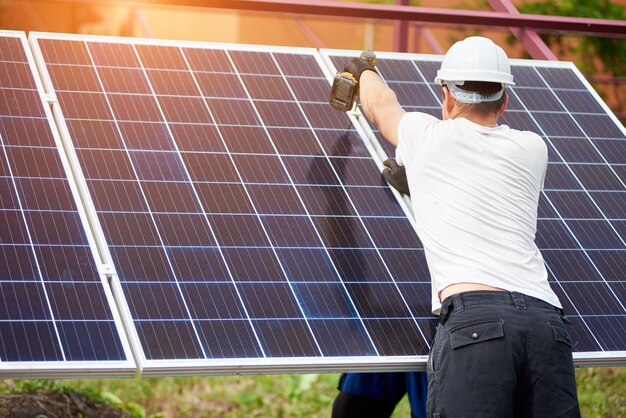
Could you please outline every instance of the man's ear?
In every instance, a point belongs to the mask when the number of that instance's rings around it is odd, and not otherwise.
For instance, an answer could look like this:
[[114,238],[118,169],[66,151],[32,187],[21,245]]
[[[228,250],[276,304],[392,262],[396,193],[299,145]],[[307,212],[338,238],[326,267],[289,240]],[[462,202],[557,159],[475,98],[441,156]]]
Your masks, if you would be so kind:
[[443,94],[442,113],[443,120],[449,119],[449,115],[451,115],[455,104],[455,100],[447,87],[443,85],[442,90]]
[[503,115],[507,107],[509,101],[509,97],[505,90],[504,95],[504,99],[502,105],[497,114],[497,116],[498,118]]

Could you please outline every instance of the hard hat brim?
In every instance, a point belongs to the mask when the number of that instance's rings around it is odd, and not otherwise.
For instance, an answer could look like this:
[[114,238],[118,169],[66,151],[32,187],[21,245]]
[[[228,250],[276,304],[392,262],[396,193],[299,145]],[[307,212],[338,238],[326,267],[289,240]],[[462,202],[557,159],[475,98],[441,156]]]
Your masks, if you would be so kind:
[[437,75],[434,81],[439,84],[443,84],[446,82],[459,82],[470,81],[489,82],[500,83],[504,86],[514,86],[513,76],[510,74],[502,72],[469,71],[463,70],[458,70],[442,69],[437,71]]

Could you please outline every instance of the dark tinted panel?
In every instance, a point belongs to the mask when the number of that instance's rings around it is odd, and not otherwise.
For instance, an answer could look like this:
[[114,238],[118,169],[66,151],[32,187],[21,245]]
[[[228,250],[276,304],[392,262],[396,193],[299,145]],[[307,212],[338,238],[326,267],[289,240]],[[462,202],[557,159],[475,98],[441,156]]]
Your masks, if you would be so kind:
[[123,349],[116,329],[112,322],[90,321],[73,321],[69,322],[61,322],[58,327],[59,337],[65,349],[65,355],[67,360],[72,361],[100,361],[107,360],[114,361],[125,360]]
[[571,249],[580,249],[573,236],[566,228],[562,221],[555,221],[539,220],[537,223],[537,233],[535,237],[535,241],[540,249],[549,248],[555,248],[562,249],[566,248]]
[[441,106],[440,97],[436,96],[428,84],[414,83],[396,83],[390,82],[389,87],[393,89],[397,96],[398,100],[401,105],[418,106]]
[[[22,280],[33,281],[37,279],[35,271],[36,266],[31,249],[26,246],[16,246],[0,245],[0,256],[4,260],[4,263],[0,263],[0,281],[20,281]],[[45,273],[47,277],[47,270]]]
[[242,283],[237,285],[244,303],[251,317],[255,319],[270,319],[301,318],[302,314],[297,301],[290,286],[285,283],[274,283],[270,284],[266,283],[260,284],[252,283],[244,284]]
[[269,246],[269,242],[259,219],[253,215],[228,215],[209,215],[209,219],[217,238],[218,244],[222,246],[238,246],[242,247],[249,246]]
[[273,54],[265,52],[239,51],[229,51],[228,54],[234,63],[234,66],[239,73],[246,74],[258,74],[279,75],[280,71],[273,58]]
[[604,109],[602,107],[595,99],[592,93],[588,91],[573,91],[564,90],[556,92],[559,99],[569,112],[596,113],[604,113]]
[[112,319],[112,315],[100,284],[96,282],[92,283],[81,283],[64,282],[60,283],[51,283],[46,286],[47,296],[50,302],[52,312],[56,320],[103,320]]
[[[375,244],[379,248],[389,248],[402,249],[421,248],[421,244],[412,226],[408,220],[404,218],[390,218],[363,218],[366,227]],[[388,232],[393,230],[393,233]]]
[[576,178],[570,169],[573,167],[565,164],[549,163],[544,182],[544,188],[547,190],[553,189],[554,190],[580,190],[582,187],[577,177]]
[[624,133],[623,128],[618,127],[612,118],[605,114],[601,115],[585,114],[576,114],[574,118],[586,135],[591,138],[607,138],[626,139],[626,135]]
[[227,268],[221,254],[217,248],[169,248],[168,254],[175,276],[179,282],[184,281],[226,281],[230,280]]
[[540,90],[532,88],[516,87],[515,89],[515,93],[528,111],[535,112],[561,112],[565,110],[562,105],[552,92],[547,90]]
[[270,357],[316,357],[321,354],[311,333],[307,324],[304,320],[261,320],[252,322],[256,329],[265,351],[266,355]]
[[[550,141],[560,154],[561,158],[567,162],[582,162],[599,163],[603,162],[603,158],[601,154],[602,150],[601,148],[599,153],[594,146],[595,144],[588,139],[562,138],[554,137],[550,139]],[[624,155],[626,158],[626,150]]]
[[418,282],[430,284],[430,276],[423,250],[410,250],[396,249],[390,250],[382,249],[380,253],[386,265],[391,272],[396,281]]
[[591,197],[596,203],[606,217],[612,219],[626,219],[626,201],[626,191],[622,190],[618,191],[596,192],[590,192]]
[[172,274],[170,265],[164,251],[157,247],[123,247],[119,246],[111,249],[113,259],[119,276],[122,281],[168,281],[174,278]]
[[355,215],[354,210],[343,190],[340,186],[310,185],[312,186],[299,186],[297,189],[308,211],[312,215],[324,215],[333,216],[348,215]]
[[0,320],[4,321],[11,320],[15,321],[24,320],[49,320],[51,317],[46,305],[46,296],[41,285],[37,283],[0,283]]
[[348,293],[353,301],[359,315],[364,318],[374,318],[405,317],[410,316],[408,309],[403,300],[395,284],[389,283],[350,283],[346,285]]
[[560,250],[544,249],[542,252],[545,262],[549,270],[549,275],[551,280],[557,280],[561,283],[566,282],[579,282],[600,281],[602,278],[589,259],[583,251],[579,250]]
[[533,115],[539,126],[543,134],[550,136],[579,137],[584,137],[584,133],[573,119],[571,115],[564,113],[537,113]]
[[605,159],[610,163],[623,164],[624,161],[626,161],[626,140],[594,140],[593,143],[599,150]]
[[[100,123],[77,122],[71,127],[82,147],[78,151],[111,250],[148,359],[174,359],[426,354],[431,336],[429,277],[421,244],[348,117],[327,105],[328,84],[312,55],[179,47],[175,45],[102,46],[88,43],[96,67],[80,45],[59,44],[68,61],[82,63],[86,79],[70,81],[68,85],[91,93],[73,92],[59,99],[74,118],[97,117]],[[512,92],[511,109],[502,121],[514,128],[536,131],[550,143],[550,161],[584,164],[552,164],[546,178],[547,200],[542,197],[537,237],[555,284],[601,283],[603,276],[620,277],[618,258],[621,224],[606,222],[605,216],[624,219],[619,178],[621,159],[599,155],[619,153],[621,147],[606,142],[594,149],[596,138],[622,138],[597,107],[581,109],[586,98],[572,89],[553,92],[547,86],[564,83],[572,88],[571,70],[538,72],[530,67],[514,67],[518,89]],[[381,60],[378,69],[391,81],[406,108],[440,115],[439,87],[430,83],[440,63]],[[99,71],[110,94],[113,115],[92,77]],[[74,318],[79,311],[56,302],[54,312]],[[590,339],[577,321],[574,335],[585,342]],[[50,201],[48,209],[62,208],[68,197]],[[68,295],[58,285],[52,293],[57,301]],[[72,275],[91,277],[89,268],[73,270]],[[35,195],[46,186],[44,181],[29,186]],[[603,158],[613,158],[617,168],[607,170]],[[72,335],[80,335],[83,326],[76,324]],[[24,199],[34,206],[42,203],[36,199]],[[600,251],[612,251],[611,256],[599,257]],[[383,144],[386,153],[393,155],[393,148]],[[20,254],[19,260],[29,261],[29,254]],[[129,84],[120,83],[121,74],[125,74]],[[97,305],[87,315],[100,314]],[[34,127],[11,129],[36,132]],[[17,239],[26,240],[18,226]],[[583,193],[583,186],[599,192]],[[575,294],[566,289],[562,299]],[[591,304],[580,311],[594,311]],[[15,271],[15,263],[5,270]]]
[[293,286],[297,298],[307,318],[351,318],[356,316],[354,308],[345,287],[338,283],[308,283],[304,284],[298,284]]
[[570,166],[574,173],[579,178],[585,189],[592,190],[604,190],[608,191],[613,190],[617,191],[624,189],[624,185],[611,167],[607,165],[585,164],[586,165],[572,164]]
[[235,281],[284,281],[285,278],[280,265],[273,251],[268,248],[235,248],[231,249],[225,248],[223,251],[227,264]]
[[602,216],[587,193],[583,191],[562,191],[556,192],[546,191],[547,196],[555,207],[561,217],[566,218],[599,218]]
[[368,249],[330,249],[329,253],[335,267],[345,282],[373,282],[390,281],[390,276],[376,251]]
[[375,350],[367,335],[364,326],[359,320],[343,319],[311,319],[309,322],[311,328],[316,336],[324,356],[371,356],[376,354]]
[[367,329],[373,340],[378,351],[379,355],[419,355],[427,352],[425,344],[416,324],[413,320],[407,319],[371,319],[364,321]]
[[33,322],[24,320],[16,322],[0,322],[0,335],[7,336],[11,336],[11,338],[4,338],[0,339],[0,358],[4,361],[26,362],[35,361],[62,361],[63,359],[59,343],[52,322],[46,321],[41,321]]
[[283,247],[316,247],[320,246],[321,241],[310,218],[302,216],[291,216],[287,217],[277,216],[264,216],[262,220],[270,240],[274,246]]
[[217,320],[205,321],[201,320],[196,322],[202,343],[206,353],[207,357],[217,359],[240,358],[256,358],[264,356],[255,335],[249,322],[241,320]]
[[377,63],[381,76],[390,81],[422,81],[422,80],[412,61],[388,59],[380,59]]
[[277,250],[282,265],[291,281],[336,281],[339,279],[337,272],[329,254],[325,250],[319,249],[313,249],[296,248],[292,249],[281,249]]
[[[624,263],[626,255],[626,249],[619,249],[617,250],[593,250],[587,252],[604,279],[610,281],[626,282],[626,263]],[[623,295],[623,291],[618,294]],[[623,296],[621,296],[623,301],[624,300]]]
[[237,291],[232,283],[187,283],[181,286],[181,291],[183,296],[187,302],[190,312],[195,319],[205,320],[222,319],[243,319],[247,316]]
[[537,68],[538,73],[544,78],[547,85],[554,89],[562,88],[567,89],[575,89],[586,90],[586,88],[579,78],[575,76],[574,72],[570,69],[564,68]]
[[191,323],[184,321],[135,321],[135,325],[143,348],[148,359],[196,359],[203,358],[201,347],[196,337]]
[[134,318],[139,320],[154,319],[170,320],[173,319],[187,319],[187,314],[177,285],[166,283],[160,283],[140,284],[134,283],[132,284],[123,284],[122,287],[129,303],[129,307]]

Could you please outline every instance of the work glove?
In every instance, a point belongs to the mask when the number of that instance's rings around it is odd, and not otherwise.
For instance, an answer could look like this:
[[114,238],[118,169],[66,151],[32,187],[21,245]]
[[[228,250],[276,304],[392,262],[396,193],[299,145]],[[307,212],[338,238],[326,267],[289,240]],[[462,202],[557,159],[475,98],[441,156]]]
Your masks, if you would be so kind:
[[[376,61],[375,56],[370,51],[365,51],[360,57],[353,58],[346,62],[343,71],[352,74],[358,83],[360,81],[360,77],[363,72],[369,70],[376,72],[374,68]],[[368,52],[371,54],[369,55],[365,54]]]
[[407,180],[406,170],[404,166],[398,165],[395,159],[390,158],[384,161],[383,163],[386,168],[383,169],[382,174],[383,178],[394,188],[402,194],[410,196],[410,193]]

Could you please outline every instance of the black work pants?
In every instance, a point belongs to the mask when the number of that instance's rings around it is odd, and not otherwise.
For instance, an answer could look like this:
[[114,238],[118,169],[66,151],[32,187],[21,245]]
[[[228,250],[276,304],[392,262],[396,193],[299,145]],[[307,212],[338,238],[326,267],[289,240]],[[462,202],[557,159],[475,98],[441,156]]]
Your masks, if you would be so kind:
[[454,417],[476,418],[531,417],[535,418],[580,417],[570,339],[564,326],[565,319],[561,310],[543,301],[516,292],[472,291],[453,295],[443,301],[439,324],[427,365],[428,385],[427,416],[435,418]]

